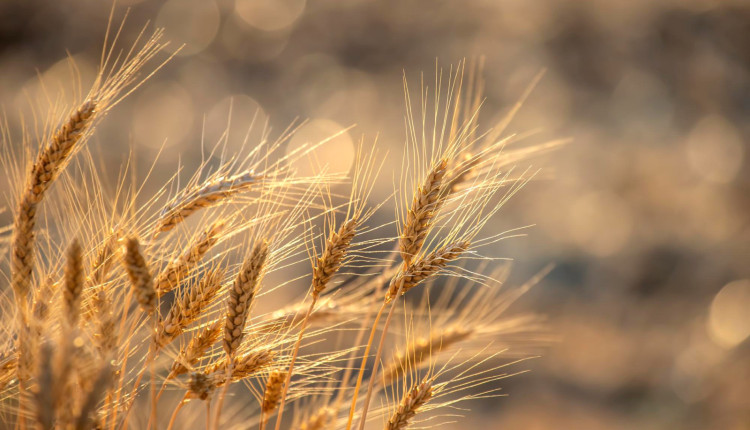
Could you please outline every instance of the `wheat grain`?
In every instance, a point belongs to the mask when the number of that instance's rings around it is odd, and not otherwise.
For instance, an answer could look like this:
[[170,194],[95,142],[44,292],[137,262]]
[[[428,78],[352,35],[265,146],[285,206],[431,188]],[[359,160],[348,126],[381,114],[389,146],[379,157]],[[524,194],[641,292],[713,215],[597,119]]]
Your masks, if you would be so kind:
[[229,297],[227,301],[227,311],[225,319],[223,347],[229,357],[239,348],[250,309],[255,294],[263,274],[264,268],[269,251],[266,241],[262,241],[255,245],[250,255],[245,260],[229,293]]

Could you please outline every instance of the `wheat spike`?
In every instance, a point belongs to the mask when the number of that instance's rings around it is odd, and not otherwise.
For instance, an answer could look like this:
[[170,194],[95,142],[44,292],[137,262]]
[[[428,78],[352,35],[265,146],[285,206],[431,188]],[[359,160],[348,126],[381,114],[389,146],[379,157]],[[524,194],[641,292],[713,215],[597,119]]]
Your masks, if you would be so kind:
[[221,284],[224,274],[219,268],[208,272],[196,283],[181,298],[176,299],[165,319],[159,325],[155,334],[155,342],[159,347],[163,347],[170,342],[176,337],[191,323],[200,317],[201,313],[211,302],[221,288]]
[[97,288],[94,294],[91,305],[94,311],[97,332],[93,336],[96,345],[102,357],[106,357],[115,350],[118,344],[118,334],[116,330],[116,317],[112,308],[112,301],[104,288]]
[[248,189],[262,180],[264,176],[251,171],[229,177],[221,177],[205,183],[179,197],[165,207],[162,211],[154,235],[158,235],[158,233],[168,231],[172,229],[190,215],[199,209],[208,207],[230,197],[240,191]]
[[426,379],[416,385],[404,396],[396,410],[390,418],[385,428],[387,430],[400,430],[406,428],[409,424],[409,420],[413,418],[421,407],[429,401],[433,393],[432,380]]
[[409,266],[406,271],[399,272],[391,281],[386,297],[386,301],[389,302],[395,298],[401,286],[401,294],[405,294],[409,290],[413,288],[427,278],[433,275],[448,264],[456,259],[469,248],[470,244],[467,240],[456,243],[447,245],[427,255],[423,258]]
[[470,337],[472,333],[471,328],[451,327],[434,333],[428,338],[420,338],[410,343],[407,347],[405,353],[399,353],[392,362],[384,366],[383,375],[383,382],[386,386],[391,383],[411,369],[416,369],[421,363],[453,345],[463,341]]
[[147,266],[146,262],[139,249],[139,243],[136,238],[132,237],[126,240],[124,261],[124,265],[127,272],[135,294],[136,299],[144,312],[150,314],[155,311],[156,295],[152,278]]
[[267,381],[262,404],[262,412],[266,414],[271,412],[275,409],[279,402],[283,385],[287,375],[286,371],[279,369],[275,369],[270,373]]
[[399,238],[400,253],[405,264],[410,264],[420,251],[430,229],[435,214],[439,208],[443,194],[443,180],[447,170],[447,161],[443,159],[433,167],[414,196],[411,208],[407,213],[403,228]]
[[231,365],[232,373],[227,379],[226,370],[227,372],[229,362],[222,360],[207,367],[204,373],[212,377],[216,386],[220,386],[226,383],[229,378],[230,382],[237,381],[248,377],[257,373],[272,364],[276,354],[272,351],[267,349],[263,349],[258,351],[253,351],[232,359]]
[[217,321],[203,329],[197,334],[192,337],[187,346],[182,349],[172,365],[170,371],[169,377],[174,377],[188,372],[220,338],[222,331],[222,324]]
[[209,250],[217,243],[219,236],[224,226],[224,222],[217,222],[201,234],[198,238],[179,259],[170,263],[159,275],[155,282],[155,287],[159,297],[177,287],[188,276],[191,269],[195,267]]
[[317,264],[314,268],[312,286],[314,295],[320,295],[325,289],[332,276],[340,269],[347,252],[355,235],[358,222],[356,217],[348,220],[342,224],[338,231],[332,231],[327,239],[323,253],[317,260]]
[[83,288],[83,267],[82,250],[78,240],[74,240],[69,247],[66,253],[66,262],[64,273],[64,287],[63,292],[65,312],[67,316],[67,320],[70,326],[75,326],[79,318],[80,310],[81,293]]
[[40,153],[32,166],[25,188],[20,200],[14,222],[14,230],[11,250],[11,284],[19,303],[25,303],[30,288],[31,278],[34,262],[34,254],[33,250],[35,236],[34,229],[36,218],[37,205],[41,202],[45,192],[59,174],[76,145],[85,134],[92,124],[95,114],[96,102],[92,100],[87,100],[72,113],[67,120],[51,137],[48,144]]
[[243,264],[229,293],[225,322],[223,347],[228,356],[232,355],[240,345],[251,305],[262,276],[265,264],[269,251],[266,241],[260,241],[254,248]]
[[327,428],[329,423],[332,421],[335,415],[335,409],[328,407],[323,407],[313,414],[304,422],[300,425],[299,430],[323,430]]
[[41,345],[37,367],[37,384],[34,389],[34,416],[38,428],[43,429],[53,429],[56,410],[56,405],[58,400],[56,394],[56,380],[53,369],[53,350],[52,346],[48,341]]

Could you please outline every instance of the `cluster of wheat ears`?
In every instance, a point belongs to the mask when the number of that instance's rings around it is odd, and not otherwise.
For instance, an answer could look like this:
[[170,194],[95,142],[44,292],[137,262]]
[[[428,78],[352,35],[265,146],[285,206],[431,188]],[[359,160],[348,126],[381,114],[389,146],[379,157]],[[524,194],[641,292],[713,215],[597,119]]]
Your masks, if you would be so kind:
[[[460,418],[460,404],[468,400],[500,395],[497,381],[510,375],[505,367],[525,358],[541,338],[542,320],[534,314],[506,316],[506,309],[544,273],[515,289],[501,288],[510,267],[480,252],[517,231],[480,235],[502,205],[534,175],[529,169],[518,172],[513,165],[558,144],[514,145],[525,136],[501,136],[520,103],[494,127],[480,132],[477,123],[483,85],[476,67],[457,66],[437,73],[433,89],[423,84],[416,110],[406,87],[406,153],[394,191],[386,201],[371,204],[371,192],[384,161],[374,143],[361,141],[350,175],[327,173],[323,159],[319,175],[297,176],[294,163],[310,159],[320,142],[281,152],[293,129],[276,138],[247,143],[247,154],[227,154],[220,141],[187,182],[176,175],[153,196],[142,196],[142,186],[121,177],[111,193],[86,143],[105,114],[165,63],[157,58],[164,46],[159,30],[128,51],[115,51],[113,42],[106,43],[98,77],[83,101],[48,116],[37,140],[24,133],[22,155],[7,129],[3,134],[3,169],[17,186],[8,192],[8,207],[14,213],[2,262],[3,276],[11,286],[2,290],[2,335],[7,339],[0,347],[0,423],[20,429],[239,428],[362,429],[369,424],[395,430],[413,426],[430,427]],[[307,294],[279,309],[267,310],[257,305],[267,293],[308,284]],[[383,208],[396,206],[394,221],[370,225]],[[293,268],[309,262],[310,270],[303,276]]]

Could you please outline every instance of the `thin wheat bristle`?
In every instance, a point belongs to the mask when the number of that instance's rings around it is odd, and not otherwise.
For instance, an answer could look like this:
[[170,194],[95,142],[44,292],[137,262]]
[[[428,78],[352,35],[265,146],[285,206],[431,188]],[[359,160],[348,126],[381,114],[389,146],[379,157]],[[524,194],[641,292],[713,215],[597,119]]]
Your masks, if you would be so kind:
[[217,243],[220,234],[224,227],[224,222],[217,222],[201,234],[197,239],[180,258],[170,263],[158,276],[155,282],[155,287],[159,297],[177,287],[189,274],[191,269],[195,267],[212,247]]
[[467,240],[456,243],[447,245],[442,248],[432,252],[423,258],[409,266],[406,271],[399,272],[392,280],[385,298],[388,303],[395,298],[400,288],[402,295],[429,277],[435,274],[451,262],[457,259],[464,252],[469,248],[470,244]]
[[434,166],[415,193],[411,207],[407,213],[403,228],[399,238],[399,248],[403,260],[407,265],[419,253],[430,229],[432,221],[439,207],[442,191],[443,180],[447,170],[447,162],[444,158]]
[[124,265],[127,272],[137,301],[144,312],[150,314],[154,311],[156,302],[156,293],[154,288],[153,281],[145,260],[139,249],[139,243],[136,238],[132,237],[126,240],[124,260]]
[[300,430],[322,430],[326,429],[335,416],[335,409],[328,407],[323,407],[313,414],[299,426]]
[[182,348],[170,369],[170,377],[177,376],[188,372],[221,337],[223,326],[219,321],[217,321],[203,329],[197,334],[193,336],[186,347]]
[[67,250],[64,274],[64,285],[63,294],[66,314],[68,323],[73,326],[77,323],[80,313],[80,308],[81,294],[83,287],[83,265],[82,250],[78,240],[74,240]]
[[342,224],[338,231],[332,231],[327,241],[322,255],[317,260],[316,266],[314,267],[312,284],[313,288],[313,294],[320,295],[325,289],[332,276],[340,269],[347,252],[355,235],[358,222],[357,217],[348,220]]
[[267,381],[262,404],[262,412],[269,413],[274,410],[280,401],[283,384],[286,378],[287,372],[280,369],[275,369],[270,374]]
[[423,362],[433,357],[438,353],[470,337],[473,331],[470,327],[451,327],[432,334],[429,338],[421,338],[411,342],[403,353],[398,353],[392,362],[384,366],[382,379],[384,384],[387,385],[393,382],[411,369],[415,369]]
[[196,283],[180,298],[176,299],[168,314],[159,325],[155,334],[155,341],[158,346],[162,347],[171,341],[180,334],[191,323],[201,316],[202,311],[208,306],[221,288],[224,272],[220,269],[214,269],[207,273]]
[[257,351],[253,351],[232,359],[231,366],[231,375],[227,378],[226,374],[229,362],[222,360],[207,367],[204,373],[211,376],[215,382],[216,387],[226,383],[228,379],[231,382],[237,381],[248,377],[255,374],[271,365],[276,355],[273,351],[266,349]]
[[251,305],[262,276],[266,260],[269,252],[268,246],[265,241],[260,241],[254,248],[243,264],[229,293],[229,297],[227,301],[227,311],[225,319],[223,348],[229,357],[239,348]]
[[229,177],[221,177],[203,184],[179,197],[164,208],[157,223],[156,235],[161,232],[169,231],[197,210],[211,206],[243,190],[248,189],[262,180],[264,176],[251,171]]
[[30,171],[23,194],[20,199],[14,222],[14,230],[11,249],[11,284],[17,299],[24,303],[29,292],[34,262],[34,245],[35,235],[34,231],[37,207],[43,197],[45,192],[59,174],[76,145],[92,124],[95,112],[96,102],[92,100],[87,100],[73,112],[65,123],[53,134],[48,143],[39,154]]
[[404,396],[396,410],[390,418],[386,426],[386,430],[400,430],[405,428],[409,425],[409,421],[415,416],[419,409],[429,401],[433,394],[432,380],[427,379],[416,385]]

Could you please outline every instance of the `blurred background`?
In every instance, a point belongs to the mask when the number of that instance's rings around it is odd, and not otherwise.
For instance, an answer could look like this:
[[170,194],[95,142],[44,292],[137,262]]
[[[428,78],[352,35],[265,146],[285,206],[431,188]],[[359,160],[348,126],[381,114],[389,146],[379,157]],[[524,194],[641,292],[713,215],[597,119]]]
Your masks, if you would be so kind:
[[[174,47],[187,44],[165,68],[110,114],[93,139],[114,173],[132,146],[145,172],[162,146],[153,183],[158,184],[172,175],[179,159],[188,167],[200,161],[201,141],[216,143],[230,120],[238,132],[229,136],[229,148],[239,147],[253,118],[252,140],[267,124],[276,136],[297,118],[307,120],[290,144],[327,137],[343,127],[355,126],[326,146],[334,170],[348,170],[354,145],[364,134],[366,143],[378,139],[400,166],[404,138],[402,73],[417,89],[421,70],[430,83],[437,59],[444,66],[483,55],[487,97],[480,122],[486,126],[507,112],[540,70],[547,70],[507,133],[535,131],[530,143],[570,136],[574,142],[533,162],[545,168],[543,178],[530,184],[502,210],[493,231],[534,224],[527,237],[501,242],[493,255],[515,258],[513,281],[521,282],[551,261],[557,268],[516,307],[546,313],[560,341],[550,346],[543,357],[522,364],[533,372],[502,381],[507,397],[470,404],[475,413],[443,428],[530,429],[750,429],[750,127],[750,2],[697,0],[486,0],[482,1],[258,0],[119,0],[114,22],[132,7],[122,35],[123,47],[132,42],[147,19],[164,28]],[[97,0],[5,0],[0,3],[0,104],[13,125],[28,99],[70,90],[70,77],[79,74],[85,88],[96,72],[111,5]],[[374,199],[384,198],[392,189],[390,172],[385,174],[381,192]],[[73,57],[79,70],[71,71],[67,57]]]

